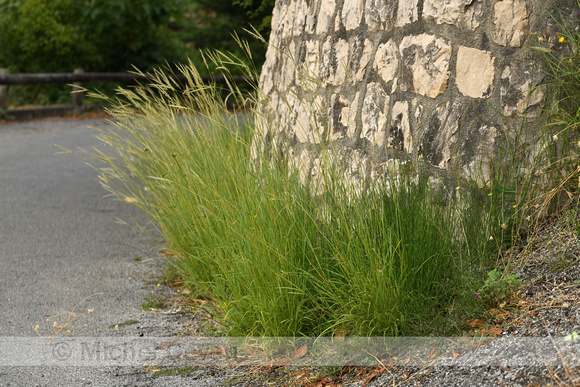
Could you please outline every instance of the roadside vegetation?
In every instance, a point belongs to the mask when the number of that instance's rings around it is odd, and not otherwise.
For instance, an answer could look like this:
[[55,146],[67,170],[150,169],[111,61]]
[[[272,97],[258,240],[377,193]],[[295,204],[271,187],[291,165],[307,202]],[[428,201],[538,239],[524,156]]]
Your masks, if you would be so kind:
[[[273,157],[269,144],[261,144],[264,128],[257,128],[256,121],[263,119],[263,100],[258,88],[249,93],[231,84],[227,104],[214,86],[204,85],[194,63],[177,68],[189,78],[185,94],[160,72],[151,84],[129,89],[118,89],[118,101],[102,95],[94,95],[110,103],[116,129],[99,133],[99,138],[109,147],[92,155],[104,163],[97,167],[103,184],[118,200],[138,206],[154,222],[175,258],[172,266],[193,298],[211,299],[225,334],[237,336],[364,336],[459,335],[467,323],[495,307],[509,308],[513,294],[519,283],[511,271],[519,264],[513,247],[530,237],[545,215],[574,206],[579,184],[576,133],[579,124],[578,93],[580,87],[579,32],[562,27],[562,33],[547,47],[538,45],[551,80],[554,105],[549,105],[548,124],[538,140],[525,138],[526,128],[505,128],[507,139],[500,158],[492,165],[492,178],[484,186],[462,180],[459,176],[433,180],[418,160],[395,160],[385,178],[359,181],[357,187],[345,182],[343,169],[333,161],[334,149],[322,147],[323,180],[302,184],[298,167],[289,167],[288,159]],[[205,57],[208,68],[212,68],[255,76],[250,46],[240,42],[248,56],[242,59],[231,53],[217,52]],[[312,107],[312,117],[321,114],[304,96],[304,103]],[[537,145],[531,159],[529,143]],[[277,127],[266,127],[266,132],[276,133]]]
[[[273,0],[254,1],[250,0],[70,0],[0,0],[0,68],[8,68],[11,73],[41,73],[62,72],[71,73],[76,68],[82,68],[86,72],[121,72],[132,71],[137,68],[143,71],[150,71],[155,68],[173,67],[175,63],[185,63],[190,60],[200,68],[204,68],[201,52],[216,48],[237,53],[241,52],[239,48],[231,39],[231,34],[236,33],[242,37],[250,37],[243,29],[255,25],[264,36],[269,32]],[[11,85],[11,102],[15,105],[70,103],[70,87],[63,85]],[[84,85],[92,89],[97,88],[113,96],[115,85],[107,82]],[[252,43],[252,48],[258,66],[263,60],[266,51],[263,45]]]

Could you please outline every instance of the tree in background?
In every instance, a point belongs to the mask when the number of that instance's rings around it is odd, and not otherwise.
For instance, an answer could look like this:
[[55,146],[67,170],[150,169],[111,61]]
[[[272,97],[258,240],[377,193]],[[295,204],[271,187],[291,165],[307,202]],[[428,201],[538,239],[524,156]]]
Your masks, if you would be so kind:
[[[250,42],[254,56],[254,63],[259,68],[263,62],[266,48],[245,31],[252,23],[266,38],[269,33],[271,16],[274,0],[262,0],[258,2],[251,0],[0,0],[0,68],[9,68],[12,73],[61,72],[70,72],[75,68],[82,68],[86,71],[103,72],[130,71],[135,67],[146,72],[157,67],[191,60],[202,69],[200,50],[215,49],[241,54],[240,50],[232,37],[233,32]],[[43,86],[35,89],[47,88]]]
[[178,0],[24,0],[6,2],[4,7],[0,9],[0,66],[10,68],[12,72],[35,72],[70,71],[76,67],[81,67],[88,71],[122,71],[131,69],[132,65],[146,70],[161,63],[183,60],[185,57],[177,38],[168,33],[167,29],[172,13],[178,11]]

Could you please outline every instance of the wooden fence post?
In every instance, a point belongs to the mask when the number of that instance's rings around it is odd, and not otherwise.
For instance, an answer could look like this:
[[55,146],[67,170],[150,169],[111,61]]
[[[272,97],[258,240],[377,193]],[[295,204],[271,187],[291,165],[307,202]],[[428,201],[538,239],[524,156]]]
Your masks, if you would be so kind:
[[[0,112],[5,111],[7,111],[9,107],[9,85],[0,85]],[[0,75],[9,75],[9,69],[5,68],[0,68]]]
[[[73,84],[72,95],[72,102],[75,107],[78,111],[80,111],[82,107],[84,98],[84,93],[80,91],[81,89],[82,84],[79,82],[74,82]],[[78,69],[74,69],[74,73],[76,74],[80,74],[85,73],[83,69],[76,68]]]

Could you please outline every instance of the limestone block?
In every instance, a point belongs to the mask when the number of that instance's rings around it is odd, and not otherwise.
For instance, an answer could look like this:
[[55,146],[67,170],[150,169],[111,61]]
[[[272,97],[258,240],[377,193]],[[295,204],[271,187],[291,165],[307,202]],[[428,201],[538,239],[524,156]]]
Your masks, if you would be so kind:
[[449,24],[467,28],[474,30],[481,25],[483,14],[483,2],[480,0],[425,0],[422,14],[424,19],[429,22],[434,21],[438,24]]
[[348,53],[349,49],[347,40],[341,39],[335,42],[332,37],[328,37],[323,45],[322,65],[321,76],[322,76],[324,85],[332,85],[339,86],[344,84],[346,79],[346,70],[348,63]]
[[314,29],[316,20],[315,9],[315,2],[311,1],[301,0],[297,0],[295,7],[295,12],[296,12],[294,21],[293,32],[295,36],[305,33],[310,34],[314,33]]
[[[279,69],[276,73],[276,83],[278,91],[285,91],[293,85],[295,80],[296,70],[296,65],[294,55],[290,53],[281,57],[279,61]],[[293,51],[293,42],[290,47]]]
[[357,92],[347,111],[343,111],[341,118],[341,122],[346,122],[347,130],[347,134],[349,138],[353,138],[356,136],[357,126],[357,117],[359,100],[360,92]]
[[349,57],[348,76],[352,85],[355,85],[363,80],[373,49],[373,43],[370,39],[365,39],[361,36],[357,36],[351,46]]
[[433,98],[435,98],[446,90],[449,77],[449,64],[451,56],[451,46],[446,44],[444,40],[428,34],[422,34],[414,36],[407,36],[403,38],[399,48],[403,64],[402,78],[400,86],[402,91],[410,91]]
[[379,83],[368,83],[366,93],[364,100],[361,115],[362,127],[361,138],[366,138],[375,146],[384,146],[387,132],[389,102],[390,98]]
[[393,80],[398,71],[399,65],[397,49],[396,45],[392,39],[386,43],[379,45],[376,52],[373,67],[382,78],[387,83]]
[[511,116],[514,112],[520,115],[529,114],[533,116],[538,113],[531,108],[540,106],[544,103],[545,91],[543,86],[538,86],[545,77],[544,73],[531,61],[524,61],[522,62],[515,62],[505,67],[501,75],[500,99],[504,115]]
[[392,27],[392,23],[395,19],[396,4],[394,1],[382,0],[367,0],[365,4],[365,21],[369,32],[374,33],[380,30],[390,30]]
[[412,151],[413,145],[413,141],[409,119],[409,105],[407,101],[396,101],[393,106],[392,111],[391,125],[389,133],[389,146],[394,149],[409,153]]
[[401,27],[408,24],[418,21],[418,0],[399,0],[398,5],[397,20],[395,24],[396,27]]
[[519,0],[503,0],[495,4],[494,9],[494,20],[495,28],[491,35],[492,40],[496,43],[503,46],[521,47],[523,43],[528,25],[529,12],[527,4],[523,1]]
[[265,95],[269,95],[274,89],[274,78],[275,74],[274,69],[278,62],[278,58],[275,52],[275,50],[269,49],[266,53],[265,61],[262,67],[262,71],[260,75],[260,86],[262,91]]
[[424,105],[420,104],[417,98],[412,99],[412,109],[414,109],[413,119],[413,123],[414,127],[419,128],[423,127],[422,117],[423,113]]
[[357,28],[361,25],[363,12],[364,2],[360,0],[345,0],[342,11],[342,17],[343,23],[347,31],[352,30]]
[[306,68],[307,75],[311,77],[318,78],[320,75],[320,60],[321,62],[320,53],[320,42],[317,40],[310,40],[306,42],[306,51],[304,64]]
[[459,90],[463,95],[474,98],[486,98],[490,96],[493,90],[493,86],[495,69],[494,64],[496,58],[492,58],[490,52],[462,46],[460,46],[458,51],[457,58],[456,83]]
[[329,33],[331,29],[333,23],[336,6],[335,0],[323,0],[321,4],[316,25],[316,34],[322,34]]
[[475,181],[482,187],[490,182],[491,174],[491,159],[495,153],[496,147],[496,139],[500,131],[496,126],[485,124],[472,131],[464,142],[461,147],[462,151],[463,167],[462,165],[463,172],[466,177]]
[[358,103],[360,92],[357,92],[352,101],[343,95],[336,94],[331,97],[330,102],[329,121],[330,132],[329,136],[332,141],[341,139],[347,136],[350,138],[354,138],[356,133],[357,123]]
[[350,108],[350,101],[344,96],[339,94],[335,94],[331,96],[330,103],[330,109],[329,113],[330,123],[330,140],[335,141],[344,138],[346,131],[348,123],[348,112]]
[[436,106],[423,136],[422,143],[419,150],[419,154],[423,155],[428,162],[437,167],[445,169],[449,166],[452,154],[452,148],[457,139],[457,133],[459,129],[459,123],[461,111],[461,104],[457,102],[446,102]]
[[349,201],[353,200],[361,195],[365,189],[364,184],[367,180],[367,171],[370,163],[368,156],[363,153],[359,150],[356,149],[349,152],[344,152],[345,154],[340,158],[346,163],[347,167],[343,175],[344,176],[342,180],[346,189]]
[[287,3],[281,3],[280,8],[277,27],[281,32],[282,38],[289,38],[293,36],[294,22],[293,18],[295,14],[296,2],[292,0]]
[[317,96],[313,102],[306,99],[293,98],[292,107],[294,114],[294,122],[292,126],[297,140],[301,143],[321,143],[324,139],[324,130],[325,126],[321,114],[324,110],[322,97]]

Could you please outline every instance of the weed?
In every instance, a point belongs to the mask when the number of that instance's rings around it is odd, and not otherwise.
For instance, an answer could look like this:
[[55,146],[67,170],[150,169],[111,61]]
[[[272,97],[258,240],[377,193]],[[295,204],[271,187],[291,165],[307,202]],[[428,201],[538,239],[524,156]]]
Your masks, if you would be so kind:
[[145,311],[150,310],[159,309],[163,307],[165,302],[164,298],[161,296],[154,296],[150,294],[150,295],[144,297],[145,301],[145,302],[141,304],[141,308]]
[[499,304],[512,294],[514,290],[522,284],[515,274],[502,274],[496,268],[488,273],[487,277],[483,286],[478,290],[482,297],[491,307]]

